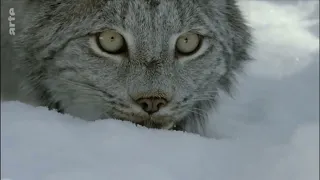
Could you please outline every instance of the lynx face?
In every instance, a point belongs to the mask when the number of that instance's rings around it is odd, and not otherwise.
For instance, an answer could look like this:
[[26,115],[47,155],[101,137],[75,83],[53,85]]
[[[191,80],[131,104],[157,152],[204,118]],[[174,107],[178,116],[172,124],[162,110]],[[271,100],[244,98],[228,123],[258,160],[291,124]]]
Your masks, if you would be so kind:
[[248,59],[247,50],[250,43],[250,34],[233,0],[97,0],[75,1],[70,0],[36,1],[29,0],[26,4],[26,10],[30,13],[26,19],[26,27],[17,39],[16,45],[22,51],[19,63],[20,73],[25,79],[27,90],[36,92],[43,103],[47,105],[58,104],[60,109],[69,114],[89,120],[112,118],[131,121],[149,127],[169,129],[178,124],[183,130],[203,134],[203,126],[206,120],[206,113],[214,103],[218,87],[228,90],[233,76],[233,72],[241,67],[242,62]]

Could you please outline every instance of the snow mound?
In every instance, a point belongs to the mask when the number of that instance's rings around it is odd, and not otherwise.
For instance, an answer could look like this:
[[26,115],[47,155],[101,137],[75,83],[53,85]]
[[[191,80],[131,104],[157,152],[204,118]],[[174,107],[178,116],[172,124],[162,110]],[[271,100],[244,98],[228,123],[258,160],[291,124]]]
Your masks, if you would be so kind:
[[[116,120],[111,120],[88,122],[39,107],[37,108],[17,102],[3,102],[1,106],[2,115],[1,130],[1,176],[15,180],[85,180],[89,179],[128,180],[209,180],[213,179],[240,180],[301,180],[305,179],[312,180],[318,180],[319,123],[315,122],[303,124],[293,129],[293,133],[287,141],[280,144],[260,141],[244,137],[236,139],[210,139],[187,133],[161,130],[153,130],[136,126],[130,123]],[[257,133],[257,137],[262,136]]]

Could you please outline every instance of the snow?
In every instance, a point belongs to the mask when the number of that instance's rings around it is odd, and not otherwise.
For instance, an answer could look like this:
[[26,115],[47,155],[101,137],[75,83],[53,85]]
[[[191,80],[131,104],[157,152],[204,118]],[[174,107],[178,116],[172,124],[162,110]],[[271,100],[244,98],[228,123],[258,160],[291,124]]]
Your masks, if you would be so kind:
[[89,122],[80,119],[50,111],[43,107],[34,107],[15,101],[1,102],[1,178],[11,180],[98,180],[102,179],[113,180],[271,180],[319,180],[319,40],[319,36],[312,33],[309,29],[319,24],[311,17],[312,8],[319,7],[315,1],[306,1],[302,4],[288,3],[278,3],[259,1],[243,1],[239,4],[254,28],[257,46],[252,52],[259,60],[249,65],[247,75],[241,77],[233,99],[225,95],[221,95],[221,106],[212,112],[212,120],[209,128],[215,138],[206,138],[187,133],[161,130],[153,130],[116,120]]

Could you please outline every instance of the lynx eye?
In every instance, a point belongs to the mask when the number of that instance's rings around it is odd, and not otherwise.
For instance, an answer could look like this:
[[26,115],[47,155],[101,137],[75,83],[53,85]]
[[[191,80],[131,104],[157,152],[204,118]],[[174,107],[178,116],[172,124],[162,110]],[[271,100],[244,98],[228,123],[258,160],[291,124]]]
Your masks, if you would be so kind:
[[126,49],[126,43],[122,35],[113,30],[108,30],[110,31],[105,31],[97,35],[97,43],[102,50],[108,53],[117,54],[124,52]]
[[194,33],[189,32],[180,36],[177,40],[176,45],[176,49],[179,53],[188,55],[194,53],[198,48],[200,44],[200,37],[199,35]]

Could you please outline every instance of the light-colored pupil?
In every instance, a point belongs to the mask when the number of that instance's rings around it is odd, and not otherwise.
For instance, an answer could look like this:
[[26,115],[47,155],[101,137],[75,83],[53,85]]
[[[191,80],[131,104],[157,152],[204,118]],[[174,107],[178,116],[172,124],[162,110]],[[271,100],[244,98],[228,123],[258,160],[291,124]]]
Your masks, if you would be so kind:
[[182,35],[181,35],[178,39],[176,43],[176,47],[179,52],[182,53],[190,53],[194,51],[195,51],[198,46],[200,42],[199,36],[197,34],[191,33],[187,33]]
[[111,53],[115,53],[123,48],[125,42],[124,41],[123,36],[118,33],[114,31],[106,31],[102,33],[101,33],[99,37],[99,42],[101,46],[103,49],[104,50]]

